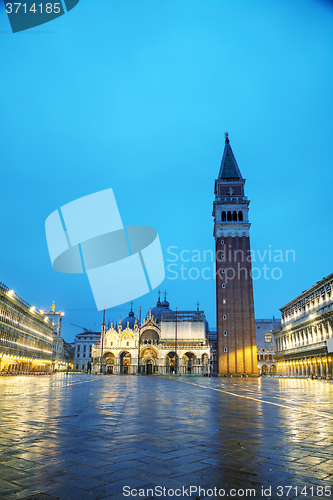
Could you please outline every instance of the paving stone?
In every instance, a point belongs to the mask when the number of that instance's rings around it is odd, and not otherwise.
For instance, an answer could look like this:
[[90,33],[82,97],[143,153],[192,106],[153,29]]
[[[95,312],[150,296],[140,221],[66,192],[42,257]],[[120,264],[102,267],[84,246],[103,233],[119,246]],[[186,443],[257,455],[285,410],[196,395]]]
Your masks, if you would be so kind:
[[97,500],[97,495],[89,491],[85,491],[81,489],[70,486],[65,485],[65,486],[60,487],[48,491],[48,494],[60,500]]
[[49,494],[43,493],[39,493],[26,497],[24,497],[23,500],[57,500],[56,497],[48,495]]
[[[229,488],[255,487],[258,492],[261,485],[282,486],[294,485],[323,486],[333,483],[333,410],[331,405],[333,385],[316,381],[277,379],[250,380],[159,377],[102,377],[83,375],[64,376],[59,374],[47,380],[38,380],[38,391],[35,380],[26,378],[24,389],[13,388],[19,379],[1,378],[0,383],[0,500],[84,500],[125,499],[121,492],[124,486],[143,488],[158,486],[205,485],[207,489],[217,486]],[[281,498],[273,492],[271,499]],[[242,395],[255,398],[243,400]],[[192,382],[200,384],[205,387],[194,386]],[[149,498],[164,498],[155,496],[149,494]]]

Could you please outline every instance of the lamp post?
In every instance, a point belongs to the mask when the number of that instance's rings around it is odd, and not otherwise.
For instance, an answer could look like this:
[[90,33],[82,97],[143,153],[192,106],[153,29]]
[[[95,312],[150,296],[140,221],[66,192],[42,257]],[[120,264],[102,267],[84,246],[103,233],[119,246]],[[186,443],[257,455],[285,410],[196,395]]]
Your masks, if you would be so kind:
[[140,309],[139,326],[139,334],[138,343],[139,341],[138,348],[138,376],[140,373],[140,352],[141,334],[141,307],[140,305]]
[[103,348],[103,344],[105,329],[105,324],[106,326],[105,319],[105,309],[104,307],[103,320],[102,328],[101,339],[101,350],[100,367],[100,373],[103,373],[102,366]]
[[175,374],[177,374],[177,363],[178,365],[177,360],[177,306],[176,309],[176,316],[175,333]]

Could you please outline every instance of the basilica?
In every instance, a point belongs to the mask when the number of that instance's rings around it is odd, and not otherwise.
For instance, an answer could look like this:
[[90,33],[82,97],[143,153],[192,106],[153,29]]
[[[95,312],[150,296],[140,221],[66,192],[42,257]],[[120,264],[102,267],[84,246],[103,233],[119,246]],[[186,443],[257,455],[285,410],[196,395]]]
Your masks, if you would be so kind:
[[211,366],[211,355],[208,336],[208,324],[203,311],[198,310],[190,311],[171,310],[170,305],[166,298],[161,302],[159,295],[156,307],[150,308],[142,322],[135,316],[132,309],[124,320],[120,319],[118,325],[110,324],[106,325],[104,317],[100,341],[92,346],[92,352],[91,373],[122,374],[163,375],[167,374],[190,375],[209,375]]

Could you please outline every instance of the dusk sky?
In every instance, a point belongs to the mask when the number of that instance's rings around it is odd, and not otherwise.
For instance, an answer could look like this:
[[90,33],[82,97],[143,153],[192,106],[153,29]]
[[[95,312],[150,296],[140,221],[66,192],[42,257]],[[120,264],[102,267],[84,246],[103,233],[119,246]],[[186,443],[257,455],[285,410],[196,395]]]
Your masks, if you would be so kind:
[[[53,22],[13,35],[2,2],[0,6],[0,36],[1,98],[0,111],[1,235],[0,280],[38,309],[48,309],[54,299],[57,309],[65,312],[62,336],[70,342],[80,330],[69,323],[99,330],[103,314],[97,311],[86,275],[60,274],[52,269],[45,238],[45,220],[53,211],[78,198],[108,188],[113,189],[124,225],[150,225],[159,232],[166,268],[166,277],[159,289],[167,290],[171,308],[195,309],[198,300],[211,326],[216,326],[214,269],[208,253],[214,250],[212,209],[214,198],[214,182],[218,174],[224,146],[224,132],[229,131],[230,143],[246,183],[245,194],[250,198],[251,244],[255,257],[254,289],[256,318],[279,317],[279,308],[332,271],[333,101],[333,3],[316,0],[150,0],[81,0],[73,10]],[[134,301],[134,310],[137,315],[141,304],[144,315],[157,302],[155,290]],[[128,314],[130,303],[107,311],[106,317],[117,321]],[[184,257],[202,261],[181,262],[181,253]]]

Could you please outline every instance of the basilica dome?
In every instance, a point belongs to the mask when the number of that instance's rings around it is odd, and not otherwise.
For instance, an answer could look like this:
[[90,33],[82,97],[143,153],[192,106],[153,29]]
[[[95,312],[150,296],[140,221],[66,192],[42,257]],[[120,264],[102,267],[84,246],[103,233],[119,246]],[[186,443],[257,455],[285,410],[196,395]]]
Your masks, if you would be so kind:
[[123,320],[122,321],[122,327],[123,329],[127,328],[127,323],[129,323],[129,328],[133,330],[134,329],[135,319],[134,313],[132,309],[131,310],[129,313],[128,317],[127,317]]
[[[151,316],[154,316],[154,319],[158,322],[156,323],[160,323],[161,321],[162,312],[166,310],[170,310],[169,303],[165,298],[163,302],[160,301],[160,297],[159,297],[155,307],[151,309]],[[146,316],[146,317],[149,316],[149,311]]]

